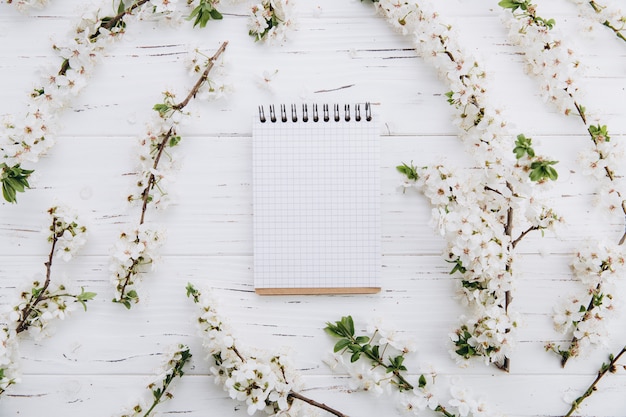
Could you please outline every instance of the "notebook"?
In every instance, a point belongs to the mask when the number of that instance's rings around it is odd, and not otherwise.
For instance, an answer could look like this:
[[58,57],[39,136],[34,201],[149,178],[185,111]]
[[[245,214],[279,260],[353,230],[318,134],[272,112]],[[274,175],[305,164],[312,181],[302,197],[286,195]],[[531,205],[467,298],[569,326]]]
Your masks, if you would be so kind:
[[254,284],[256,293],[264,295],[291,294],[374,293],[380,291],[381,259],[380,176],[380,149],[378,127],[370,105],[366,103],[353,105],[302,104],[298,105],[260,106],[253,122],[253,206]]

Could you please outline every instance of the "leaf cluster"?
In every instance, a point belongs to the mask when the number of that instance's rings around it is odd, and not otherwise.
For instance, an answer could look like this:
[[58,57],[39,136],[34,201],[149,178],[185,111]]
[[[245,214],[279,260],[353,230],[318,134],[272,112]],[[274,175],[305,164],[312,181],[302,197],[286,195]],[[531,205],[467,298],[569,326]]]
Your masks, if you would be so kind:
[[223,16],[214,6],[211,0],[201,0],[199,5],[193,10],[187,20],[194,20],[194,27],[198,25],[202,28],[206,27],[209,20],[221,20]]
[[[334,352],[349,352],[352,364],[362,358],[369,359],[373,367],[383,366],[387,374],[391,374],[394,379],[391,381],[397,386],[400,391],[413,389],[414,387],[404,378],[403,373],[408,371],[403,361],[405,360],[404,353],[394,356],[388,356],[386,360],[384,356],[387,345],[383,346],[374,343],[374,336],[356,335],[353,320],[351,316],[344,316],[340,320],[333,323],[327,322],[324,330],[330,335],[339,339],[334,346]],[[419,388],[426,386],[426,378],[422,375],[419,380]]]
[[449,274],[452,275],[458,272],[462,274],[464,274],[467,272],[467,268],[463,266],[462,262],[460,258],[450,261],[446,260],[446,262],[451,263],[455,264],[454,265]]
[[610,142],[610,138],[607,126],[598,124],[597,126],[591,125],[589,126],[588,130],[593,139],[594,143],[603,142]]
[[523,16],[531,18],[534,23],[540,26],[542,26],[548,29],[552,29],[556,23],[554,19],[545,19],[540,17],[535,14],[535,5],[529,0],[502,0],[497,4],[501,7],[505,9],[510,9],[512,13],[518,10],[518,9],[524,11]]
[[533,181],[539,181],[548,179],[554,181],[558,179],[558,173],[554,167],[552,166],[558,163],[558,161],[540,160],[531,163],[530,167],[530,171],[529,178]]
[[558,173],[553,166],[559,162],[557,161],[544,160],[536,156],[535,150],[532,146],[532,139],[527,137],[523,134],[518,134],[513,151],[517,160],[527,157],[531,160],[536,159],[530,163],[530,170],[529,177],[531,181],[554,180],[558,180]]
[[97,294],[98,293],[92,292],[86,292],[84,288],[85,287],[81,287],[81,293],[77,295],[73,296],[75,297],[75,301],[80,303],[83,307],[85,311],[87,311],[87,307],[86,303],[89,301],[93,300]]
[[419,179],[419,176],[417,172],[417,167],[413,165],[411,161],[410,165],[403,163],[400,165],[396,167],[396,170],[407,177],[408,180],[415,181]]
[[468,342],[472,337],[466,326],[462,326],[457,333],[458,340],[454,342],[456,348],[455,353],[465,359],[469,359],[473,356],[477,355],[475,348]]
[[530,158],[535,158],[535,152],[532,146],[532,139],[527,137],[523,134],[519,134],[515,143],[515,147],[513,151],[517,159],[521,159],[526,155]]
[[4,199],[8,202],[12,203],[16,203],[17,199],[16,197],[18,192],[24,192],[26,188],[30,188],[30,185],[28,181],[29,176],[35,171],[31,170],[22,169],[19,163],[9,168],[6,163],[0,163],[0,182],[2,182],[2,191]]
[[115,298],[111,301],[124,305],[127,309],[131,309],[133,303],[134,304],[135,304],[139,302],[139,298],[137,293],[136,290],[130,290],[121,295],[119,298]]

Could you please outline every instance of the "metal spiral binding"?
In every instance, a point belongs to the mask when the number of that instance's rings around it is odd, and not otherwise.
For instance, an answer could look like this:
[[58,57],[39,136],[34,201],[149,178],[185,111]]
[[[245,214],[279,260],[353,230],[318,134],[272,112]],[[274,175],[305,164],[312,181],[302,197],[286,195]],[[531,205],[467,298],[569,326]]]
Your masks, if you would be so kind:
[[[354,104],[354,116],[348,103],[344,105],[343,115],[341,114],[339,104],[334,104],[332,111],[332,120],[339,123],[342,119],[347,122],[351,122],[353,115],[356,122],[360,122],[363,120],[361,112],[361,103]],[[280,103],[280,116],[278,116],[274,105],[269,105],[269,121],[275,123],[279,120],[284,123],[290,120],[295,123],[298,122],[298,109],[295,104],[291,104],[290,109],[290,117],[288,117],[286,105]],[[309,116],[309,108],[307,104],[302,104],[301,117],[302,122],[307,123],[310,119],[314,122],[320,122],[320,117],[318,110],[318,105],[314,103],[312,106],[312,117]],[[322,119],[325,123],[331,121],[331,110],[329,104],[322,104]],[[364,105],[365,120],[369,122],[372,118],[371,104],[367,101]],[[266,123],[268,119],[265,114],[265,109],[263,105],[258,106],[259,116],[260,123]]]

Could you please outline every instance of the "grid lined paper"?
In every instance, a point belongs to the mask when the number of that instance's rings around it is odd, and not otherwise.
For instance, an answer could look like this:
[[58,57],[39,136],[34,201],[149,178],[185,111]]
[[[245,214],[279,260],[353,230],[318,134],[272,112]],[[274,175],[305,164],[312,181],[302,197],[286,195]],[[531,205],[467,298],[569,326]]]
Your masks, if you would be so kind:
[[297,123],[290,119],[284,123],[279,116],[275,123],[268,119],[263,124],[257,115],[253,123],[254,287],[259,293],[375,292],[380,289],[381,252],[380,213],[380,147],[376,120],[344,120],[343,111],[341,120],[324,121],[321,114],[317,123],[310,118],[306,123],[299,117]]

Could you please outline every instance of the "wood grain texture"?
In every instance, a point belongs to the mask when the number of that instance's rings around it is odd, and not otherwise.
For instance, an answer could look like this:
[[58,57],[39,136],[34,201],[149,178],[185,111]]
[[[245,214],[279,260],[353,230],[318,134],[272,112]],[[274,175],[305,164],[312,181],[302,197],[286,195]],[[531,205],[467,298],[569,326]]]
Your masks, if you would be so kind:
[[[454,297],[454,279],[441,255],[445,244],[430,226],[430,207],[420,194],[403,189],[395,165],[412,160],[419,165],[444,162],[461,170],[473,170],[473,163],[458,140],[452,121],[453,111],[443,96],[447,89],[430,66],[416,56],[409,40],[393,32],[367,2],[319,0],[297,2],[298,25],[286,45],[269,46],[256,43],[246,34],[246,4],[224,5],[225,20],[211,23],[204,29],[158,27],[152,21],[129,24],[127,35],[104,55],[83,94],[63,113],[56,146],[37,165],[33,189],[19,196],[19,205],[0,204],[0,305],[7,306],[22,283],[43,272],[48,247],[41,230],[47,226],[46,208],[60,200],[80,210],[91,228],[87,245],[75,261],[55,264],[54,276],[64,275],[98,295],[86,312],[78,311],[67,321],[58,323],[55,336],[40,342],[25,341],[20,348],[24,379],[0,400],[0,416],[34,417],[49,409],[52,416],[111,415],[139,395],[170,345],[188,342],[194,355],[193,365],[176,389],[175,398],[160,409],[160,415],[211,416],[244,416],[247,412],[213,384],[193,322],[194,306],[184,295],[186,282],[212,287],[242,344],[270,349],[291,348],[295,365],[303,375],[304,393],[354,416],[400,415],[386,398],[350,392],[346,375],[332,375],[321,360],[333,345],[323,332],[324,323],[351,313],[362,330],[369,319],[381,317],[416,340],[419,354],[406,360],[409,368],[417,371],[419,364],[433,364],[443,385],[458,378],[509,416],[560,416],[569,409],[564,399],[577,396],[593,379],[602,361],[625,344],[624,317],[618,313],[611,324],[609,344],[561,369],[558,358],[544,352],[543,344],[562,338],[551,327],[552,306],[579,286],[567,268],[573,251],[591,237],[617,241],[624,230],[624,218],[609,218],[593,207],[597,186],[582,175],[577,158],[589,141],[580,121],[557,114],[540,99],[535,81],[524,74],[521,52],[507,42],[496,1],[456,1],[436,2],[443,16],[456,26],[468,48],[478,56],[490,73],[489,90],[511,124],[538,143],[539,150],[559,160],[559,179],[548,195],[565,220],[558,234],[531,235],[518,246],[516,267],[522,275],[515,288],[513,306],[523,320],[509,374],[479,365],[459,369],[448,352],[449,337],[464,309]],[[252,220],[251,119],[258,104],[303,102],[325,103],[371,101],[382,122],[381,141],[383,288],[378,294],[357,295],[260,297],[252,284]],[[134,171],[134,137],[141,134],[153,106],[167,87],[182,94],[194,83],[183,64],[190,45],[212,51],[228,39],[225,68],[234,90],[226,99],[214,102],[191,102],[192,117],[182,130],[175,202],[166,212],[148,212],[148,218],[168,229],[157,270],[145,276],[140,290],[141,304],[129,311],[109,301],[113,295],[108,269],[110,251],[121,228],[139,220],[138,208],[128,208],[122,198]],[[38,68],[52,60],[51,38],[62,38],[86,4],[81,0],[52,0],[46,9],[22,16],[7,4],[0,4],[0,112],[24,116],[25,99],[36,78]],[[600,26],[592,35],[583,33],[575,7],[566,0],[539,0],[542,10],[556,19],[585,64],[585,105],[608,124],[614,140],[625,140],[626,125],[626,45]],[[579,413],[590,416],[624,416],[626,374],[609,375]],[[277,71],[270,90],[258,85],[264,71]],[[625,300],[626,287],[621,283],[616,294]]]

